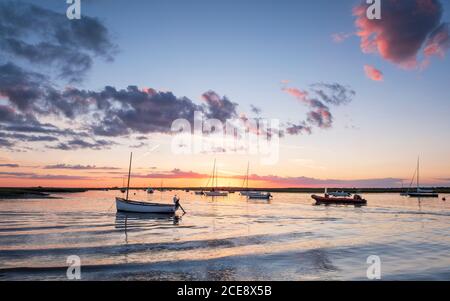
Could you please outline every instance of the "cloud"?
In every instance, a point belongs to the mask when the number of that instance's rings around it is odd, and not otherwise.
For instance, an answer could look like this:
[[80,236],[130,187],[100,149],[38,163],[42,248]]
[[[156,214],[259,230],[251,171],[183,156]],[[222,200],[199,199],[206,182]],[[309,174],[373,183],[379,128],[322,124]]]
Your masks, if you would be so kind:
[[0,2],[0,47],[5,54],[28,63],[45,67],[49,66],[57,69],[59,77],[68,79],[72,81],[79,81],[92,66],[94,56],[112,60],[117,48],[111,41],[108,30],[98,19],[86,16],[75,22],[68,22],[65,14],[56,12],[31,4],[15,1]]
[[337,43],[341,43],[348,39],[349,38],[355,34],[353,33],[344,33],[340,32],[342,33],[336,33],[332,34],[332,40]]
[[29,142],[49,142],[58,141],[58,138],[52,136],[42,135],[38,136],[32,135],[28,135],[17,133],[8,133],[0,132],[0,137],[7,138],[16,139],[14,140]]
[[330,109],[325,103],[338,106],[346,104],[352,101],[356,93],[348,87],[335,83],[316,83],[311,85],[309,91],[299,89],[290,87],[283,87],[282,90],[288,94],[294,97],[299,101],[307,106],[311,110],[307,113],[306,120],[297,125],[293,124],[288,124],[288,127],[285,132],[292,135],[297,135],[301,133],[312,133],[312,126],[324,129],[332,127],[333,119]]
[[202,95],[203,100],[207,103],[206,115],[207,117],[217,119],[222,121],[222,122],[228,119],[235,118],[237,117],[236,107],[238,106],[237,103],[231,102],[226,96],[220,97],[215,91],[209,90]]
[[107,86],[100,92],[77,90],[73,89],[72,94],[76,96],[81,101],[95,105],[99,116],[98,122],[91,125],[92,130],[95,135],[108,136],[113,137],[126,135],[132,133],[148,134],[149,133],[171,133],[171,123],[177,119],[193,120],[195,111],[203,112],[207,118],[213,118],[223,121],[237,116],[236,110],[237,104],[232,102],[226,97],[220,97],[215,91],[209,91],[203,94],[202,97],[206,104],[200,105],[195,103],[187,97],[177,97],[171,92],[163,92],[148,88],[143,90],[135,86],[129,86],[125,89],[119,90],[111,86]]
[[350,103],[356,94],[356,92],[349,87],[336,83],[316,83],[311,85],[311,88],[314,93],[317,94],[320,99],[324,102],[328,104],[337,105],[342,105]]
[[80,139],[74,139],[67,142],[57,144],[56,146],[48,146],[48,148],[53,149],[68,151],[70,150],[89,149],[98,150],[108,148],[113,145],[118,144],[114,142],[106,140],[95,140],[92,142]]
[[85,138],[89,135],[84,132],[80,132],[70,129],[62,129],[50,123],[42,123],[31,113],[20,113],[10,106],[0,105],[0,138],[2,138],[2,147],[9,147],[16,146],[21,142],[52,142],[59,141],[62,137],[70,139],[76,139]]
[[249,180],[256,181],[261,181],[266,182],[269,184],[275,184],[280,186],[289,187],[342,187],[351,188],[355,187],[360,188],[374,188],[397,187],[402,183],[402,179],[396,178],[365,179],[346,180],[332,179],[319,179],[307,177],[283,177],[270,175],[268,176],[261,176],[253,174],[249,176]]
[[0,148],[8,148],[14,146],[14,143],[11,141],[6,139],[0,138]]
[[436,55],[443,56],[448,47],[448,25],[440,22],[443,14],[443,8],[439,0],[412,0],[408,1],[384,0],[382,6],[382,20],[371,20],[366,17],[366,11],[368,6],[364,1],[353,9],[353,13],[356,17],[355,24],[358,30],[357,34],[361,40],[361,48],[364,53],[377,53],[386,60],[405,68],[414,68],[418,66],[419,55],[424,55],[428,57]]
[[311,111],[307,113],[307,121],[311,124],[315,125],[320,128],[324,129],[329,128],[331,128],[333,121],[333,117],[328,108],[318,108],[318,109]]
[[253,113],[257,115],[261,114],[262,110],[260,108],[253,105],[250,105],[250,108]]
[[61,91],[53,87],[48,77],[22,68],[15,64],[9,62],[0,66],[0,95],[8,99],[11,105],[23,113],[45,116],[50,115],[56,115],[74,119],[78,115],[88,113],[91,105],[89,95],[83,94],[83,92],[76,89],[70,88]]
[[145,146],[147,146],[147,144],[143,142],[140,142],[140,143],[133,145],[129,146],[132,148],[141,148]]
[[56,164],[54,165],[49,165],[42,167],[45,169],[60,169],[79,170],[118,170],[121,168],[113,167],[98,167],[94,165],[80,165],[60,164]]
[[133,175],[134,178],[147,178],[166,179],[198,179],[207,178],[210,176],[206,174],[203,174],[191,171],[183,171],[179,169],[174,169],[170,171],[160,172],[156,172],[144,175]]
[[33,179],[38,180],[36,179],[45,180],[85,180],[92,179],[94,178],[83,176],[59,175],[46,175],[33,173],[15,172],[0,172],[0,178],[12,178],[29,179]]
[[41,83],[47,80],[45,76],[34,72],[29,72],[12,63],[7,63],[0,66],[0,95],[7,98],[12,104],[22,111],[29,111],[32,107],[34,101],[43,97],[44,96],[44,92],[41,86]]
[[443,58],[445,57],[445,54],[450,47],[450,43],[449,24],[447,23],[443,23],[431,34],[427,41],[425,45],[424,51],[425,59],[423,63],[424,67],[428,65],[431,57],[436,56]]
[[17,168],[20,166],[17,164],[0,164],[0,167],[6,167],[13,168]]
[[130,86],[126,89],[118,90],[116,88],[108,86],[102,92],[85,92],[81,93],[94,100],[99,110],[100,119],[98,123],[92,125],[93,134],[107,136],[120,136],[128,134],[131,132],[144,134],[151,133],[170,133],[172,122],[177,119],[181,118],[192,120],[195,111],[201,111],[202,107],[196,104],[186,97],[177,98],[172,92],[158,92],[152,89],[143,91],[136,86]]
[[[349,180],[335,179],[320,179],[302,176],[298,177],[286,177],[270,175],[264,176],[255,174],[251,174],[248,179],[252,181],[264,182],[267,188],[271,185],[285,187],[344,187],[351,188],[355,187],[364,188],[399,187],[403,179],[395,178],[356,179]],[[179,169],[174,169],[170,171],[156,172],[148,174],[134,174],[132,178],[137,178],[170,179],[205,179],[210,177],[211,175],[199,173],[192,171],[183,171]],[[222,178],[238,180],[242,180],[246,177],[243,175],[221,175],[220,177]]]
[[292,123],[289,122],[286,127],[285,130],[287,134],[291,135],[310,134],[312,133],[312,131],[311,127],[306,124],[305,122],[301,122],[300,124],[296,124]]
[[365,65],[364,68],[365,73],[368,78],[374,81],[382,81],[383,79],[383,73],[379,70],[374,67],[369,65]]

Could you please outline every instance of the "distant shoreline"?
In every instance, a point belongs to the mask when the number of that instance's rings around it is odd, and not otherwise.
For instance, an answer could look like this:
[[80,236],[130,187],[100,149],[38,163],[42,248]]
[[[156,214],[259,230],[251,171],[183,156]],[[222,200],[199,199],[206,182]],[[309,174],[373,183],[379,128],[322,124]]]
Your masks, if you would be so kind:
[[[88,191],[109,190],[121,190],[117,187],[95,188],[66,188],[44,187],[0,187],[0,199],[38,198],[56,198],[51,195],[57,193],[79,193]],[[221,187],[216,189],[233,192],[237,192],[245,190],[258,191],[266,191],[274,193],[323,193],[325,188],[245,188],[245,189],[238,187]],[[352,193],[398,193],[407,192],[408,188],[328,188],[328,192],[335,191],[344,191]],[[200,187],[162,187],[162,189],[166,191],[170,190],[195,191],[207,191],[211,190]],[[450,187],[432,187],[433,190],[438,193],[450,193]],[[130,190],[146,190],[146,187],[131,187]],[[412,188],[409,190],[413,190],[416,188]],[[157,191],[159,188],[155,188]]]

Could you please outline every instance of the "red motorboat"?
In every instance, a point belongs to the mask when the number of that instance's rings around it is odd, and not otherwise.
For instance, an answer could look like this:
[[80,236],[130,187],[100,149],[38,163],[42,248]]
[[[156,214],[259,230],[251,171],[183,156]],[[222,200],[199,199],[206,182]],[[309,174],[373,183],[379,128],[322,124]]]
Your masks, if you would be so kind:
[[367,201],[360,196],[359,195],[355,195],[352,197],[331,197],[327,194],[324,195],[326,196],[322,196],[312,195],[312,198],[316,201],[316,205],[329,205],[333,204],[338,205],[354,205],[363,206],[367,204]]

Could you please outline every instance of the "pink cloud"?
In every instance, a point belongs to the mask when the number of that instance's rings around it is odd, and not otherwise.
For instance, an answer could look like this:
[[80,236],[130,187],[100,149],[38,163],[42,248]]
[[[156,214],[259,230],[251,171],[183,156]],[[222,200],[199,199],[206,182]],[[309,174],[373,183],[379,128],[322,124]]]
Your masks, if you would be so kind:
[[366,75],[366,76],[372,80],[377,81],[382,81],[383,79],[383,73],[379,70],[374,67],[369,65],[365,65],[364,68]]
[[198,173],[191,171],[183,171],[179,169],[174,169],[170,171],[158,172],[147,174],[137,174],[132,176],[135,178],[147,178],[154,179],[152,178],[161,179],[198,179],[207,178],[210,176],[209,175]]
[[331,35],[333,41],[337,43],[341,43],[348,39],[349,38],[355,34],[353,33],[335,33]]
[[303,102],[307,102],[306,103],[308,102],[307,96],[308,98],[308,92],[295,88],[283,88],[282,90],[292,96]]
[[364,179],[343,180],[341,179],[320,179],[302,176],[294,177],[285,177],[273,175],[263,176],[253,174],[249,176],[249,180],[254,181],[259,181],[267,183],[267,185],[273,185],[281,187],[352,187],[365,188],[398,187],[403,179],[395,178],[386,178]]
[[437,28],[430,36],[425,46],[424,50],[424,54],[425,58],[422,64],[422,67],[425,67],[429,65],[431,57],[436,56],[444,59],[446,51],[450,48],[450,39],[449,28],[448,24],[443,24]]
[[367,18],[366,11],[368,6],[364,1],[353,9],[353,13],[356,17],[355,24],[358,30],[357,33],[361,40],[360,47],[364,53],[377,53],[383,58],[402,67],[409,69],[418,67],[419,55],[427,57],[438,55],[442,57],[445,52],[448,48],[448,32],[447,25],[441,22],[443,11],[441,3],[437,0],[411,0],[407,1],[389,0],[384,0],[382,8],[382,20],[371,20]]

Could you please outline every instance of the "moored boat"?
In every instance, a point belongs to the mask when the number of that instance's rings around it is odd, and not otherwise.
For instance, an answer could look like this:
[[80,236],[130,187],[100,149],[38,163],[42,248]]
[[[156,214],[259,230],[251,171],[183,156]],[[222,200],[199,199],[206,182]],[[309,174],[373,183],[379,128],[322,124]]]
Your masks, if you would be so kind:
[[[204,195],[208,196],[217,197],[223,197],[228,196],[228,192],[218,190],[218,183],[217,185],[218,180],[217,173],[216,164],[216,160],[214,160],[214,162],[211,180],[212,180],[211,185],[211,190],[209,191],[204,192]],[[206,186],[208,186],[209,180],[208,181],[208,182]]]
[[126,198],[122,198],[116,197],[116,208],[117,212],[143,213],[163,213],[161,214],[175,213],[179,207],[181,209],[185,212],[179,203],[179,199],[176,195],[174,198],[174,204],[168,204],[147,202],[137,201],[131,200],[128,198],[130,186],[131,171],[132,159],[132,152],[130,158],[130,163],[129,167],[128,180],[126,192]]
[[439,196],[439,194],[434,192],[433,190],[426,190],[418,188],[416,192],[409,192],[407,195],[410,197],[425,197],[438,198]]
[[330,196],[326,194],[325,196],[312,195],[311,197],[316,201],[316,205],[329,205],[333,204],[340,205],[358,205],[362,206],[367,204],[367,200],[363,199],[362,197],[358,195],[354,195],[352,198],[348,197],[330,197]]
[[247,196],[250,199],[256,199],[265,200],[269,200],[273,197],[270,192],[250,192],[252,193],[248,193]]
[[[429,198],[438,198],[439,194],[430,189],[424,189],[420,188],[420,158],[418,158],[417,163],[416,173],[417,175],[417,181],[416,185],[417,185],[416,191],[411,191],[410,193],[409,188],[406,194],[406,195],[410,197]],[[414,176],[413,179],[414,181]]]
[[167,204],[153,203],[137,201],[128,200],[121,198],[116,197],[116,207],[118,212],[146,213],[162,213],[166,214],[171,213],[175,213],[177,209],[175,205]]
[[227,196],[228,194],[228,192],[218,191],[210,191],[203,193],[207,196]]
[[243,196],[245,196],[249,199],[269,200],[273,197],[270,192],[264,191],[250,191],[249,188],[249,170],[250,166],[248,161],[246,175],[243,182],[242,187],[246,187],[245,190],[244,190],[239,193]]

